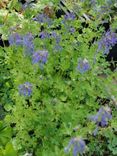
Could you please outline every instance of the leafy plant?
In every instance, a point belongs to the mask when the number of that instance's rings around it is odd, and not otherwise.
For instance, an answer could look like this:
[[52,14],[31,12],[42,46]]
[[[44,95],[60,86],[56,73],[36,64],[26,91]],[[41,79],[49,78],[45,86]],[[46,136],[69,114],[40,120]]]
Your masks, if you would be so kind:
[[[105,4],[109,7],[107,2],[100,1],[95,5],[97,12],[94,11],[94,7],[87,1],[83,2],[75,3],[80,7],[79,14],[73,12],[75,6],[72,6],[70,1],[66,3],[66,7],[70,8],[71,12],[67,12],[58,19],[54,11],[58,8],[59,1],[52,1],[51,5],[48,1],[38,1],[35,5],[27,2],[23,5],[19,4],[18,1],[11,1],[8,6],[9,12],[7,10],[5,15],[1,14],[6,10],[4,9],[0,11],[0,16],[2,17],[0,31],[2,34],[2,40],[8,40],[10,46],[0,47],[1,71],[2,71],[0,83],[4,83],[0,91],[2,104],[4,107],[6,115],[3,121],[8,125],[4,127],[1,121],[1,126],[0,141],[2,145],[0,151],[3,156],[25,155],[27,152],[33,155],[52,156],[65,155],[64,148],[67,147],[68,154],[75,156],[79,154],[90,155],[103,155],[105,154],[116,155],[116,108],[115,100],[116,98],[116,87],[111,87],[110,83],[115,83],[112,78],[116,78],[116,72],[111,72],[109,69],[109,64],[105,59],[106,56],[112,48],[117,42],[115,29],[116,23],[116,18],[112,11],[112,6],[97,20],[98,14],[103,5]],[[110,23],[111,29],[106,33],[102,23],[105,21],[106,18]],[[111,16],[112,16],[113,21],[109,21]],[[108,145],[104,144],[108,140]],[[105,103],[103,99],[107,99]],[[53,16],[50,16],[52,11]],[[7,93],[4,96],[3,92]],[[19,13],[15,12],[16,9]],[[110,136],[110,131],[112,132]]]

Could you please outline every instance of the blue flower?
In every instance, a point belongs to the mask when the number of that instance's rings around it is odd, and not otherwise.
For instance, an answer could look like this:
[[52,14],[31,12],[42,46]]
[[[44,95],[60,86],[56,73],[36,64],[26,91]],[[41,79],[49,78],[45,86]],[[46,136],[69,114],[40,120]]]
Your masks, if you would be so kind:
[[57,45],[58,44],[59,44],[61,40],[61,36],[59,35],[54,31],[53,31],[51,35],[51,37],[55,39]]
[[54,45],[53,51],[61,51],[62,50],[62,46],[60,44],[61,40],[61,36],[59,35],[54,31],[53,31],[50,36],[51,38],[55,40],[55,47]]
[[89,63],[87,59],[82,59],[84,60],[80,59],[78,63],[78,64],[77,68],[79,72],[83,74],[84,73],[90,69],[90,67]]
[[117,34],[113,32],[110,31],[106,32],[106,33],[98,43],[98,51],[103,50],[105,51],[102,53],[107,54],[108,54],[110,49],[111,49],[111,47],[115,45],[116,43],[117,45]]
[[41,39],[45,39],[50,37],[49,33],[42,31],[39,35]]
[[29,46],[29,43],[33,43],[32,42],[34,38],[32,34],[30,33],[26,34],[23,38],[23,43],[25,46]]
[[32,54],[34,51],[34,47],[33,40],[34,38],[32,34],[30,33],[26,34],[23,38],[23,45],[25,48],[25,53],[28,54]]
[[23,41],[23,39],[18,33],[14,33],[9,36],[9,41],[10,45],[22,45]]
[[53,24],[52,23],[52,19],[50,18],[45,14],[38,14],[37,16],[33,18],[33,20],[38,22],[41,23],[45,23],[49,25]]
[[30,33],[29,33],[24,36],[22,36],[16,33],[12,34],[9,36],[9,41],[10,45],[21,45],[25,47],[25,54],[32,54],[34,51],[34,47],[33,40],[34,38],[32,34]]
[[20,95],[29,96],[31,96],[32,92],[32,84],[28,82],[24,82],[26,83],[19,85],[19,91]]
[[76,17],[74,13],[72,12],[68,13],[66,13],[66,15],[64,17],[65,20],[74,20]]
[[66,153],[70,153],[69,152],[71,148],[72,145],[73,148],[73,156],[77,156],[79,154],[83,154],[85,152],[86,146],[85,141],[83,139],[79,138],[72,138],[69,143],[67,147],[64,148],[66,149],[64,149]]
[[108,121],[111,119],[112,119],[111,111],[109,107],[101,107],[97,113],[96,115],[90,117],[91,121],[93,121],[99,126],[104,127],[108,125]]
[[46,50],[41,50],[36,52],[35,52],[32,57],[32,60],[33,64],[40,63],[45,64],[47,61],[48,55],[48,51]]

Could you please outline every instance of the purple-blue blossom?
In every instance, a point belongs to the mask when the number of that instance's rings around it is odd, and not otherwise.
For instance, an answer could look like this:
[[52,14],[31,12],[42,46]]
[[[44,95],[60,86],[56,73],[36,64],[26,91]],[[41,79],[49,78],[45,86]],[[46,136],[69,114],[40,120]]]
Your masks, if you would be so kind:
[[32,54],[34,51],[34,47],[33,40],[34,38],[32,34],[31,33],[25,34],[27,35],[22,36],[17,33],[14,33],[9,36],[9,41],[10,45],[18,45],[16,46],[20,45],[25,47],[25,54]]
[[48,55],[48,51],[46,50],[40,50],[36,52],[35,52],[32,57],[32,60],[33,64],[40,63],[41,63],[45,64],[47,61]]
[[9,41],[10,45],[22,45],[23,41],[22,35],[21,37],[18,33],[14,33],[9,36]]
[[65,20],[74,20],[76,17],[74,13],[72,12],[68,13],[66,13],[66,15],[64,17]]
[[54,31],[52,32],[50,37],[54,39],[55,41],[55,45],[53,49],[53,51],[61,51],[62,50],[62,46],[60,44],[61,40],[61,36],[59,35]]
[[111,111],[109,107],[101,107],[97,113],[97,114],[90,117],[90,120],[95,122],[98,126],[104,127],[108,125],[108,121],[112,119]]
[[81,138],[72,138],[69,143],[67,147],[65,147],[64,151],[66,152],[64,153],[69,153],[72,147],[73,151],[73,156],[77,156],[79,154],[83,154],[84,153],[86,149],[86,145],[84,140]]
[[59,35],[54,31],[50,34],[50,37],[55,39],[57,44],[60,43],[61,39],[61,36]]
[[38,14],[35,18],[34,16],[33,20],[38,22],[41,23],[47,23],[49,25],[53,24],[52,23],[52,19],[47,16],[47,15],[43,13],[44,14]]
[[26,34],[23,38],[23,43],[25,46],[29,46],[29,43],[33,43],[32,42],[34,38],[32,34],[30,33]]
[[108,54],[110,49],[116,44],[117,44],[117,34],[109,30],[109,31],[105,33],[105,34],[102,38],[98,43],[98,51],[103,50],[105,51],[102,53],[107,54]]
[[23,38],[23,45],[25,48],[25,53],[28,54],[32,54],[34,51],[34,47],[33,40],[34,38],[32,34],[30,33],[26,34]]
[[45,39],[50,37],[49,33],[47,32],[41,31],[43,32],[40,32],[39,36],[41,39]]
[[19,94],[22,95],[27,96],[31,96],[32,92],[32,84],[30,82],[26,82],[23,84],[19,85]]
[[90,68],[90,65],[87,59],[79,59],[77,68],[79,72],[83,74],[83,73],[87,72]]

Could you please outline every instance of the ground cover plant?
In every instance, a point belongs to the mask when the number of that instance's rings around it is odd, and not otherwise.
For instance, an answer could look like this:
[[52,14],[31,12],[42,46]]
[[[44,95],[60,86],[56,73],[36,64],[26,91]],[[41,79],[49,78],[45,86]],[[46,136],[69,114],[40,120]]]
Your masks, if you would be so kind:
[[81,155],[90,156],[117,156],[117,117],[116,113],[117,109],[117,72],[116,67],[117,55],[116,51],[117,41],[117,14],[116,16],[117,5],[115,0],[94,0],[62,1],[56,0],[50,1],[46,0],[34,1],[22,1],[13,0],[0,2],[0,33],[1,35],[0,42],[0,91],[0,156],[66,156],[64,155],[75,156]]

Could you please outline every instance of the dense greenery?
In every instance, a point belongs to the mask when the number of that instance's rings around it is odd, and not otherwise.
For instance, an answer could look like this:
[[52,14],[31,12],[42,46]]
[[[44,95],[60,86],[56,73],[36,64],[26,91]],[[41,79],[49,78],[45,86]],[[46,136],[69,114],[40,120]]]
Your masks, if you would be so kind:
[[[61,6],[58,0],[49,1],[47,0],[40,0],[35,3],[27,1],[24,5],[16,0],[11,0],[6,3],[6,7],[2,5],[0,12],[0,32],[2,35],[3,46],[0,47],[0,107],[0,156],[63,156],[68,155],[105,156],[103,155],[112,156],[117,155],[117,116],[116,114],[117,104],[116,100],[117,96],[117,83],[116,78],[117,74],[116,70],[112,71],[109,67],[110,63],[105,60],[108,54],[117,43],[117,17],[116,13],[117,7],[116,1],[108,0],[86,0],[68,1],[64,3],[67,6]],[[65,11],[58,19],[56,14],[61,8]],[[106,31],[105,24],[109,24],[110,28]],[[6,40],[9,42],[6,45]]]

